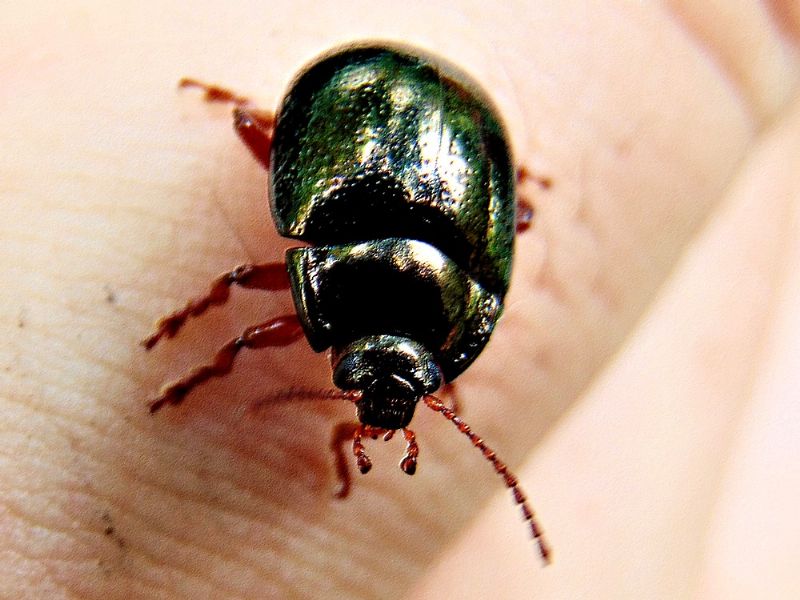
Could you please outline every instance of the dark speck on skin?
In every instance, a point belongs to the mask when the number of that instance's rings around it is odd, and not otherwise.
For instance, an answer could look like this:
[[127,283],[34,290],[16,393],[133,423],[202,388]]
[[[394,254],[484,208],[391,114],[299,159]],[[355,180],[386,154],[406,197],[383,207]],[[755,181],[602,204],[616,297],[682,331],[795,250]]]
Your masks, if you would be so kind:
[[117,300],[116,294],[112,288],[107,284],[103,287],[105,294],[105,301],[110,304],[115,304]]
[[101,517],[103,522],[106,524],[103,530],[104,535],[112,537],[117,544],[121,548],[125,548],[127,544],[123,538],[117,534],[112,518],[108,512],[104,512]]

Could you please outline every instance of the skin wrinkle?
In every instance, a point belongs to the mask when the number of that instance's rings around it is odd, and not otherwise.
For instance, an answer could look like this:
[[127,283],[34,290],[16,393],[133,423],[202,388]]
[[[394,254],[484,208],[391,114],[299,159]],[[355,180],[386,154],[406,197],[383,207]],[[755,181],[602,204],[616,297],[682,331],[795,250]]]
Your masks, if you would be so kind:
[[[327,547],[335,550],[352,544],[359,550],[359,554],[353,556],[350,562],[353,563],[353,568],[337,572],[334,576],[337,580],[341,589],[345,590],[352,586],[352,577],[360,571],[364,573],[363,580],[369,582],[372,578],[369,574],[375,572],[375,567],[381,567],[381,559],[370,550],[370,543],[376,533],[366,530],[359,521],[347,521],[337,535],[328,535],[319,541],[323,543],[319,550],[323,550]],[[388,514],[388,510],[395,510],[399,507],[397,500],[366,483],[370,499],[369,503],[364,504],[362,500],[353,499],[353,501],[362,502],[364,520],[378,518],[375,522],[379,522],[386,526],[391,526],[390,522],[380,519],[382,515]],[[390,539],[396,539],[398,531],[394,528],[383,537]],[[307,523],[301,518],[297,518],[296,527],[306,529]],[[408,528],[404,526],[399,530],[408,533]],[[324,557],[326,552],[319,552]]]
[[[783,316],[781,311],[786,300],[785,293],[793,275],[791,262],[787,261],[780,266],[769,265],[776,271],[765,285],[768,289],[766,303],[767,308],[759,315],[763,323],[757,340],[753,358],[746,366],[747,371],[746,392],[741,395],[746,398],[735,416],[736,422],[731,428],[726,455],[736,457],[737,449],[743,439],[747,439],[746,431],[753,409],[761,400],[758,393],[764,379],[764,366],[769,364],[768,359],[777,330],[776,325]],[[775,170],[764,157],[775,154],[777,148],[784,162],[783,166],[790,170],[800,155],[797,144],[793,143],[800,123],[800,96],[796,96],[789,106],[789,112],[778,130],[771,130],[763,143],[754,147],[751,154],[755,155],[734,188],[733,196],[737,200],[752,188],[759,189],[753,180],[764,179],[765,175],[755,175],[760,172],[767,174]],[[771,256],[790,257],[798,222],[797,203],[772,201],[783,214],[775,219],[782,227],[786,235],[775,236],[769,243],[777,248],[771,252]],[[717,515],[724,515],[724,504],[731,501],[724,484],[739,465],[734,460],[728,462],[718,475],[720,481],[714,501],[709,510],[705,525],[706,534],[712,533],[719,524]],[[709,544],[718,542],[713,535],[704,535],[702,539],[706,540],[701,556],[702,564],[697,567],[704,567],[718,577],[725,577],[729,574],[716,573],[708,566],[709,556],[713,557]],[[770,187],[767,191],[772,198],[797,198],[798,186],[782,181],[779,193]],[[711,577],[701,571],[694,581],[693,590],[700,595],[709,591],[703,589]],[[787,145],[794,161],[786,159],[785,153]],[[712,352],[708,352],[710,361],[719,360]]]
[[[406,506],[396,498],[373,488],[370,492],[370,502],[365,506],[364,515],[381,523],[387,538],[393,540],[393,545],[399,548],[408,546],[413,549],[425,542],[413,543],[413,539],[422,540],[431,532],[427,527],[416,527],[412,531],[412,526],[408,525],[409,520],[398,518],[394,523],[390,520],[381,520],[381,516],[388,514],[396,514],[405,516],[417,513],[412,507]],[[363,548],[367,557],[373,556],[369,549],[369,543],[374,534],[366,531],[360,524],[354,523],[350,530],[353,540],[361,542],[359,546]],[[415,568],[419,567],[421,561],[416,553],[409,552],[405,554],[407,563]],[[386,565],[397,574],[403,573],[408,567],[401,564]],[[346,588],[349,577],[346,573],[341,584]],[[402,543],[403,537],[412,541],[406,544]],[[361,533],[362,539],[358,540],[354,533]],[[423,523],[425,520],[416,520],[409,523]],[[374,558],[374,564],[378,565],[381,559]],[[360,559],[354,562],[361,563]],[[367,579],[371,578],[367,574]]]
[[[93,488],[91,492],[87,492],[84,486],[73,488],[66,486],[63,491],[71,492],[70,491],[85,495],[86,499],[90,501],[95,499],[102,500],[111,506],[114,501],[112,497],[103,495],[95,486],[90,486]],[[32,513],[28,512],[21,508],[15,509],[15,504],[7,500],[4,506],[13,513],[21,517],[25,516],[27,522],[36,522]],[[60,531],[66,534],[74,530],[70,527],[64,527],[60,528],[56,525],[42,521],[41,523],[42,528],[52,531]],[[162,530],[166,537],[171,537],[178,542],[185,542],[190,545],[193,544],[198,547],[202,547],[194,542],[189,538],[176,536],[165,529]],[[139,514],[130,508],[126,508],[124,504],[118,504],[119,513],[126,515],[126,518],[131,516],[135,517]],[[177,499],[182,502],[186,501],[187,494],[181,494],[182,497]],[[35,495],[40,498],[44,498],[46,496],[40,493]],[[50,502],[55,508],[60,505],[56,502]],[[151,484],[151,487],[159,488],[158,484]],[[139,545],[139,552],[146,554]],[[147,524],[147,519],[143,518],[140,520]],[[150,482],[144,481],[145,484],[150,484]],[[202,501],[197,501],[198,504],[202,504]],[[151,523],[150,528],[155,527]],[[93,502],[87,502],[88,505]],[[139,482],[143,482],[140,478]]]
[[[733,49],[725,48],[725,36],[719,31],[713,32],[721,35],[716,39],[708,39],[707,21],[709,10],[703,15],[696,15],[691,12],[701,5],[692,5],[690,0],[667,0],[666,5],[668,9],[666,13],[671,14],[675,23],[685,30],[688,39],[692,40],[696,47],[718,67],[717,72],[722,74],[747,108],[753,120],[762,131],[778,118],[781,110],[786,108],[791,99],[788,87],[780,98],[761,97],[767,91],[756,89],[757,83],[755,72],[756,67],[742,63],[741,45]],[[766,9],[770,25],[777,26],[781,24],[774,19],[781,2],[772,2],[772,10]],[[757,31],[764,36],[759,41],[759,50],[763,43],[773,41],[764,31]],[[750,37],[738,40],[740,45],[754,42]],[[770,2],[754,2],[752,6],[768,6]],[[718,17],[724,18],[730,15],[722,14]],[[782,50],[783,46],[777,48]]]
[[[744,400],[740,400],[741,405],[733,418],[740,424],[731,426],[725,448],[730,449],[737,439],[736,433],[744,424],[743,420],[747,414],[747,407],[753,403],[753,391],[758,380],[763,363],[761,359],[765,354],[773,328],[769,325],[774,322],[776,309],[782,297],[777,291],[782,287],[790,266],[786,264],[779,267],[778,276],[765,277],[765,287],[770,290],[764,293],[768,307],[759,317],[762,322],[756,342],[749,346],[758,348],[752,353],[752,358],[744,368],[746,373],[740,395]],[[712,516],[720,500],[724,481],[728,468],[722,468],[716,474],[719,483],[715,487],[717,493],[713,501],[709,502],[708,515],[703,522],[705,534],[700,534],[699,539],[710,539],[707,533],[710,527],[714,524]],[[719,369],[720,356],[715,350],[710,348],[707,358],[711,364],[706,371],[711,373]],[[773,239],[770,243],[784,250],[790,243],[790,236],[776,236],[777,243]],[[743,172],[745,180],[752,178],[753,165],[749,164]],[[783,227],[790,232],[793,226],[792,219],[782,219]],[[763,145],[758,144],[751,150],[750,155],[764,153]],[[702,579],[699,575],[702,564],[698,561],[697,574],[692,578],[696,585]],[[769,253],[773,256],[786,256],[784,251],[773,250]],[[734,192],[734,199],[739,200],[740,193]],[[736,182],[734,189],[742,184]],[[783,210],[790,209],[788,204]],[[703,354],[696,349],[696,353]],[[722,206],[723,210],[728,206]]]
[[[191,538],[177,535],[162,528],[156,527],[154,533],[160,533],[161,535],[158,547],[160,547],[162,541],[175,542],[176,547],[182,547],[182,551],[194,555],[193,549],[200,550],[210,557],[218,556],[223,558],[234,557],[247,564],[243,556],[228,554],[218,551],[214,551]],[[157,552],[153,551],[148,552],[141,544],[137,544],[135,553],[137,557],[146,561],[156,567],[164,563],[159,561]],[[190,575],[197,575],[196,571],[181,567],[182,563],[176,559],[170,562],[174,570]],[[120,514],[125,514],[126,520],[132,517],[138,517],[137,513],[123,503],[118,506]],[[87,493],[87,499],[112,500],[100,493],[98,490],[94,490],[91,494]],[[207,572],[203,571],[204,576],[199,578],[211,584],[221,585],[219,581],[210,577]],[[143,524],[148,525],[152,531],[154,525],[143,518],[138,520]],[[130,556],[132,544],[127,544],[125,553]],[[132,526],[130,531],[137,531]],[[142,530],[148,529],[145,526]],[[181,499],[182,503],[186,499]],[[256,568],[256,573],[260,570]]]
[[[362,548],[366,558],[373,556],[369,552],[369,547],[368,543],[366,544],[360,544],[356,547]],[[307,524],[301,521],[300,520],[297,524],[298,527],[306,528]],[[299,552],[298,556],[304,556],[304,553],[297,551]],[[361,531],[364,529],[358,526],[357,531]],[[283,537],[278,535],[277,539],[281,539]],[[293,517],[290,513],[287,517]],[[337,536],[332,536],[334,540]],[[369,538],[364,541],[369,542]],[[288,527],[287,534],[289,529],[290,530],[292,529]],[[358,560],[363,560],[363,556],[362,558]],[[366,562],[369,564],[370,560]],[[374,560],[378,560],[377,558]]]
[[772,20],[781,32],[785,41],[793,46],[796,52],[800,46],[800,10],[798,10],[797,5],[790,0],[762,0],[770,14]]
[[[178,535],[174,532],[158,527],[156,523],[149,523],[150,529],[161,533],[162,538],[172,539],[180,544],[201,549],[212,555],[226,556],[225,552],[221,554],[189,537]],[[184,492],[175,498],[182,506],[188,501],[218,509],[220,508],[212,503],[203,495],[194,496]],[[166,485],[147,480],[141,477],[139,472],[131,471],[128,475],[131,479],[139,484],[148,485],[161,492],[170,492],[170,488]],[[133,506],[127,506],[123,503],[119,507],[119,513],[124,514],[128,517],[140,516]],[[258,569],[258,562],[245,560],[244,556],[239,553],[227,555],[238,557],[242,563],[255,567],[256,573],[264,569]],[[109,503],[113,502],[113,498],[102,494],[96,489],[91,494],[87,494],[87,499],[95,496],[99,499]],[[153,554],[148,554],[143,551],[142,547],[138,545],[139,553],[149,558],[153,564],[157,564]],[[41,523],[43,527],[55,531],[59,530],[58,526]],[[255,515],[249,515],[252,522],[259,522]],[[140,521],[144,524],[149,524],[142,514]],[[249,489],[253,496],[259,496],[254,489]],[[235,517],[240,518],[243,514],[230,513]],[[298,553],[295,559],[302,559],[302,554]],[[84,451],[83,455],[91,458],[91,455]],[[67,533],[71,530],[64,527],[63,532]],[[185,490],[185,488],[177,487],[176,490]],[[234,486],[243,491],[245,490],[239,486]],[[7,508],[12,506],[6,503]],[[25,513],[21,511],[20,516]]]

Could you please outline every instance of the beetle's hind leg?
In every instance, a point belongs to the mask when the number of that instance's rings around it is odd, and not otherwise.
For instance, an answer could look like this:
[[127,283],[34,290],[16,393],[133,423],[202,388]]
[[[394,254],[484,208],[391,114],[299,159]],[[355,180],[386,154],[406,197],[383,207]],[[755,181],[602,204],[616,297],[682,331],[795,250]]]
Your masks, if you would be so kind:
[[192,389],[211,378],[227,375],[232,369],[235,358],[241,349],[245,348],[254,349],[289,345],[303,336],[302,328],[296,315],[286,315],[246,329],[241,335],[225,344],[217,353],[212,363],[197,368],[179,380],[164,387],[157,398],[150,406],[150,413],[155,412],[168,403],[175,405],[179,404]]
[[276,291],[290,289],[290,283],[285,263],[241,264],[234,269],[219,276],[213,281],[207,294],[189,301],[184,308],[160,319],[157,323],[154,332],[142,341],[142,345],[149,350],[163,337],[171,338],[175,336],[190,316],[198,316],[204,313],[210,306],[224,304],[229,298],[231,286],[235,285],[246,288],[268,291]]
[[257,108],[251,100],[228,89],[214,84],[208,84],[192,78],[182,78],[179,83],[179,87],[183,88],[188,87],[201,89],[204,93],[204,100],[208,102],[221,102],[234,104],[234,128],[241,139],[261,165],[269,169],[272,138],[274,130],[275,118],[272,112]]
[[[530,228],[534,217],[534,208],[532,203],[524,197],[518,193],[516,203],[517,207],[516,218],[516,232],[521,233]],[[516,170],[517,187],[529,181],[534,183],[542,190],[548,190],[552,185],[552,180],[546,177],[538,176],[531,173],[524,165]]]
[[234,127],[240,138],[263,167],[268,169],[270,164],[271,148],[275,122],[274,115],[268,112],[248,107],[237,107],[234,111]]

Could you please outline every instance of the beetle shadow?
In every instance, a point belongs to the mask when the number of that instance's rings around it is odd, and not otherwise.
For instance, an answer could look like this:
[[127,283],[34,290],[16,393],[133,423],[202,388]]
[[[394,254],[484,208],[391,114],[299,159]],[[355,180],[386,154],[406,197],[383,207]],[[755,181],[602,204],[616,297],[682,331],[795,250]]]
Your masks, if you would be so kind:
[[[247,496],[261,499],[264,505],[297,504],[310,514],[324,513],[325,499],[332,498],[336,483],[329,443],[333,424],[354,418],[352,404],[342,400],[321,399],[317,401],[296,400],[290,390],[310,387],[321,390],[331,387],[329,370],[324,355],[315,354],[302,340],[290,347],[243,352],[230,375],[209,381],[195,388],[179,406],[166,406],[152,416],[156,422],[157,435],[166,444],[178,437],[183,468],[205,481],[204,492],[223,504],[240,502],[239,496],[243,490]],[[193,347],[192,358],[201,352]],[[297,371],[297,365],[305,365],[302,371]]]

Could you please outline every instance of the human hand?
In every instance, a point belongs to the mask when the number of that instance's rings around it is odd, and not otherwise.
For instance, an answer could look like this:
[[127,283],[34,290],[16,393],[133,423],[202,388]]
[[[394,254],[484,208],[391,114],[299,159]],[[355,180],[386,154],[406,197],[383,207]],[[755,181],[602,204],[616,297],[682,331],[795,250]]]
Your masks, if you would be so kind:
[[[495,7],[380,3],[313,6],[277,3],[183,8],[169,3],[124,7],[95,3],[8,10],[5,23],[3,154],[3,365],[2,563],[2,595],[105,597],[392,597],[416,588],[419,597],[434,597],[444,585],[454,597],[521,594],[546,597],[665,597],[719,590],[731,564],[754,555],[744,543],[732,553],[728,529],[742,522],[725,516],[768,481],[745,486],[774,455],[753,455],[744,422],[760,428],[785,394],[752,391],[790,354],[778,332],[794,331],[777,307],[789,301],[796,234],[797,110],[794,103],[796,14],[722,16],[683,7],[580,5]],[[420,410],[414,423],[421,446],[420,468],[412,480],[395,468],[398,445],[370,446],[375,466],[343,503],[331,498],[335,482],[327,447],[332,425],[352,417],[352,407],[327,404],[277,405],[248,416],[248,408],[265,395],[288,386],[329,387],[327,361],[301,346],[243,357],[232,376],[199,389],[182,407],[150,417],[145,404],[161,383],[208,359],[219,344],[244,327],[290,309],[288,296],[242,293],[147,356],[137,345],[156,317],[204,290],[213,275],[245,260],[277,260],[288,243],[273,232],[265,199],[265,175],[230,132],[229,111],[172,88],[181,76],[192,75],[229,85],[272,107],[298,67],[332,45],[362,38],[392,38],[428,48],[467,69],[492,93],[506,119],[521,162],[554,182],[548,191],[529,188],[537,209],[535,227],[518,240],[515,273],[504,317],[481,359],[458,382],[466,419],[513,467],[528,461],[520,472],[554,548],[554,566],[541,570],[510,500],[481,457],[442,420]],[[760,564],[747,591],[769,584],[781,592],[797,581]],[[758,557],[793,556],[781,538],[761,535]],[[460,542],[451,544],[493,490],[499,498]],[[740,49],[736,30],[759,46],[758,62]],[[628,345],[609,371],[583,394],[627,338]],[[797,487],[783,483],[773,497],[796,497]],[[773,33],[779,15],[788,23],[780,35]]]

